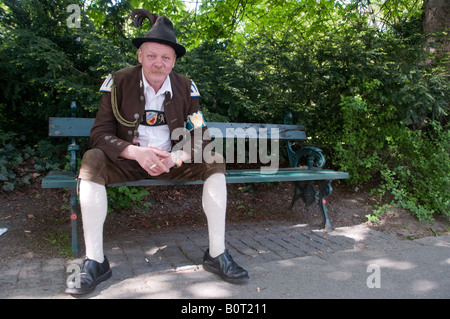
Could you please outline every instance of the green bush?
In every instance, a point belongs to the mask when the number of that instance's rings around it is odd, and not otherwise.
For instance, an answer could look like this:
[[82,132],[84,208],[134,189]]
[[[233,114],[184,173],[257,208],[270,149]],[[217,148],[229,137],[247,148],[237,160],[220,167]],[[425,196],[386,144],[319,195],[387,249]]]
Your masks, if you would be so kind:
[[58,147],[52,145],[46,141],[40,141],[32,147],[28,146],[26,138],[18,135],[12,132],[5,133],[0,131],[0,183],[1,189],[5,192],[12,192],[16,187],[30,184],[44,173],[52,169],[56,169],[61,167],[61,163],[57,160],[55,155],[58,151]]
[[108,202],[108,210],[109,212],[117,210],[131,209],[135,211],[139,211],[142,212],[147,210],[152,206],[151,202],[145,201],[144,198],[150,194],[144,187],[124,186],[119,186],[117,187],[113,187],[107,188]]
[[428,126],[429,131],[421,130],[409,130],[400,135],[398,143],[400,145],[401,159],[391,170],[387,169],[384,174],[382,185],[394,195],[394,200],[397,205],[410,211],[421,220],[430,220],[435,213],[450,217],[450,127],[442,128],[440,124],[435,121],[431,121]]

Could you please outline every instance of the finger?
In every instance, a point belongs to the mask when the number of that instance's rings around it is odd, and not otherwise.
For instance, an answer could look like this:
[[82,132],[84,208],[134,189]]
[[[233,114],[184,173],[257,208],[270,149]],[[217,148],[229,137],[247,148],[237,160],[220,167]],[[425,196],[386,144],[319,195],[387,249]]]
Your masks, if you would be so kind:
[[168,172],[169,170],[164,163],[165,159],[160,159],[162,160],[158,160],[153,164],[149,167],[149,168],[152,173],[158,173],[160,174],[164,172]]
[[161,170],[161,174],[163,172],[167,172],[165,173],[169,172],[169,170],[163,162],[164,162],[164,159],[163,159],[157,163],[158,168]]
[[162,157],[166,157],[170,156],[170,153],[166,151],[160,147],[149,145],[148,148],[152,150],[157,156]]

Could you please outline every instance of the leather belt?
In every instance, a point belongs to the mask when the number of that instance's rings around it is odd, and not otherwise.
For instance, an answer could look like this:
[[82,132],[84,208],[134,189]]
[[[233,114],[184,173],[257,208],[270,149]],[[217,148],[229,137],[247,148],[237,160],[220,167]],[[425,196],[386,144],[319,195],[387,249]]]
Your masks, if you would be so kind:
[[165,113],[161,111],[151,110],[146,110],[143,117],[143,121],[139,124],[149,126],[157,126],[166,125],[167,123],[165,115]]

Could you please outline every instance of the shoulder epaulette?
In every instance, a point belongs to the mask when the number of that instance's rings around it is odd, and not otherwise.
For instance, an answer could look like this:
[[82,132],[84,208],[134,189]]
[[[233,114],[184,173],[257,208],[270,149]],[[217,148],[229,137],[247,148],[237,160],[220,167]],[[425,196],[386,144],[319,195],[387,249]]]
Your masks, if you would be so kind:
[[113,81],[113,79],[112,74],[109,74],[104,81],[100,89],[100,92],[111,92],[111,88]]
[[193,81],[191,81],[191,97],[200,97],[200,94],[197,87]]

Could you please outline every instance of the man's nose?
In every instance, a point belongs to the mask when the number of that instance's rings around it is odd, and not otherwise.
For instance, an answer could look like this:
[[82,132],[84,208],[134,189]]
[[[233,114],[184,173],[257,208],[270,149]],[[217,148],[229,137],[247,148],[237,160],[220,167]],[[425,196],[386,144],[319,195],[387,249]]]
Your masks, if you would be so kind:
[[163,61],[162,57],[157,57],[154,61],[154,66],[159,68],[163,67],[164,63],[163,65]]

